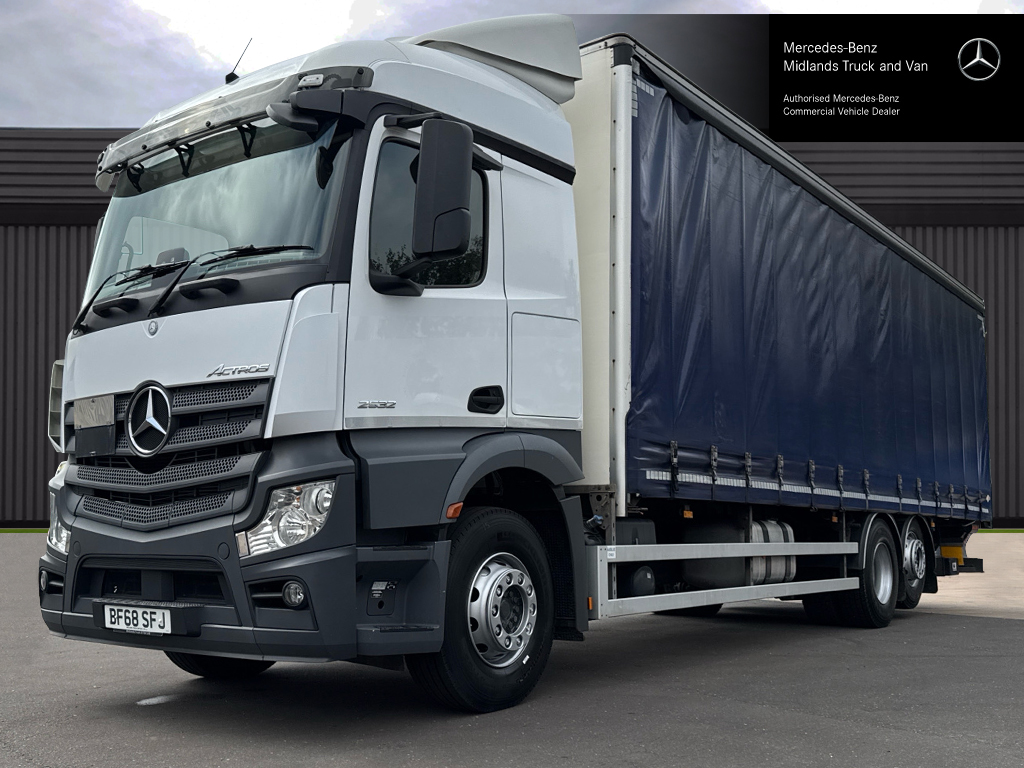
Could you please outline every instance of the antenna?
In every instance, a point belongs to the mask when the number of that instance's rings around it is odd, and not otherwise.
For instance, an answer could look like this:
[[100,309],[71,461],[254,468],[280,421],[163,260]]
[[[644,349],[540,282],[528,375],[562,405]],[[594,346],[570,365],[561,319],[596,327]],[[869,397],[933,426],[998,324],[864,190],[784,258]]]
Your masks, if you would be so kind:
[[249,46],[251,43],[253,38],[250,39],[232,70],[225,77],[225,83],[229,84],[239,79],[239,77],[235,72]]

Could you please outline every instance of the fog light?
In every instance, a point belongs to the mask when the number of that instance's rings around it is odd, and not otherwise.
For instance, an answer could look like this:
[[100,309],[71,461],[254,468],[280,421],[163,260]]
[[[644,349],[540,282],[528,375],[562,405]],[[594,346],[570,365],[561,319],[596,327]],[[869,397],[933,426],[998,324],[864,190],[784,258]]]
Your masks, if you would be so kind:
[[40,591],[44,593],[46,592],[49,584],[49,576],[47,571],[41,569],[39,576],[39,583]]
[[286,582],[282,590],[282,600],[289,608],[298,608],[302,606],[306,598],[304,585],[296,581]]

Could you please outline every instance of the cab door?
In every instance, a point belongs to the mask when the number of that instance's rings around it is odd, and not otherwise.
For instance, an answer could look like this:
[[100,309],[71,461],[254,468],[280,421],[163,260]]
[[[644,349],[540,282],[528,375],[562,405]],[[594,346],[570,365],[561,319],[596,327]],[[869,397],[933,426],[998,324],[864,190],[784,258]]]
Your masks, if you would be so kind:
[[501,198],[498,171],[474,170],[472,179],[471,228],[470,248],[465,255],[434,264],[409,276],[424,287],[421,296],[386,295],[371,287],[370,271],[390,276],[414,259],[411,248],[419,131],[383,127],[380,121],[371,134],[361,189],[353,247],[344,397],[344,425],[346,429],[385,427],[504,427],[506,418],[507,346],[507,316],[503,277]]

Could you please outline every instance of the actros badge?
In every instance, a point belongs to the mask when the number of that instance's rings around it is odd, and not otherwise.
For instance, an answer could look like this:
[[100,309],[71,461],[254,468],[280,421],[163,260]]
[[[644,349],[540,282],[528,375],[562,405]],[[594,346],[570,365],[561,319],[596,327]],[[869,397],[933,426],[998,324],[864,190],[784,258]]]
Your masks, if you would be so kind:
[[959,54],[959,67],[962,74],[972,81],[984,81],[992,77],[999,69],[1001,58],[998,48],[989,40],[982,38],[975,38],[966,42],[961,48]]
[[207,375],[207,379],[213,376],[228,376],[258,373],[264,373],[269,371],[269,362],[262,364],[258,364],[234,366],[230,366],[222,364]]

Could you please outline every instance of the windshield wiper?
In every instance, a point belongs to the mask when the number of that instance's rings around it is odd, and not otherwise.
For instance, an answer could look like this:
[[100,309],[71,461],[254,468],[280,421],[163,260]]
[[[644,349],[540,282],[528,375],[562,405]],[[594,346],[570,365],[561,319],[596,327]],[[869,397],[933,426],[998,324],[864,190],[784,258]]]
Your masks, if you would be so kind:
[[187,263],[186,261],[177,261],[173,262],[168,262],[156,265],[144,265],[126,271],[133,273],[114,283],[115,286],[133,282],[144,277],[151,276],[159,276],[171,272]]
[[199,257],[216,254],[221,254],[201,263],[202,267],[237,258],[276,253],[291,250],[304,250],[311,251],[316,249],[307,245],[291,245],[255,246],[250,244],[246,246],[237,246],[232,248],[208,252]]
[[[291,250],[316,250],[309,245],[284,245],[262,246],[258,247],[251,244],[246,246],[239,246],[202,253],[186,262],[177,262],[178,265],[184,267],[169,284],[150,308],[147,316],[152,317],[159,311],[190,266],[205,257],[219,254],[213,258],[201,263],[200,266],[207,266],[232,259],[281,252]],[[204,272],[199,279],[208,273]]]
[[176,261],[157,265],[143,265],[139,267],[112,273],[105,278],[83,307],[72,325],[72,332],[79,331],[83,332],[88,329],[84,321],[104,287],[114,278],[121,274],[122,278],[113,284],[118,286],[134,282],[145,277],[154,277],[169,273],[191,262]]

